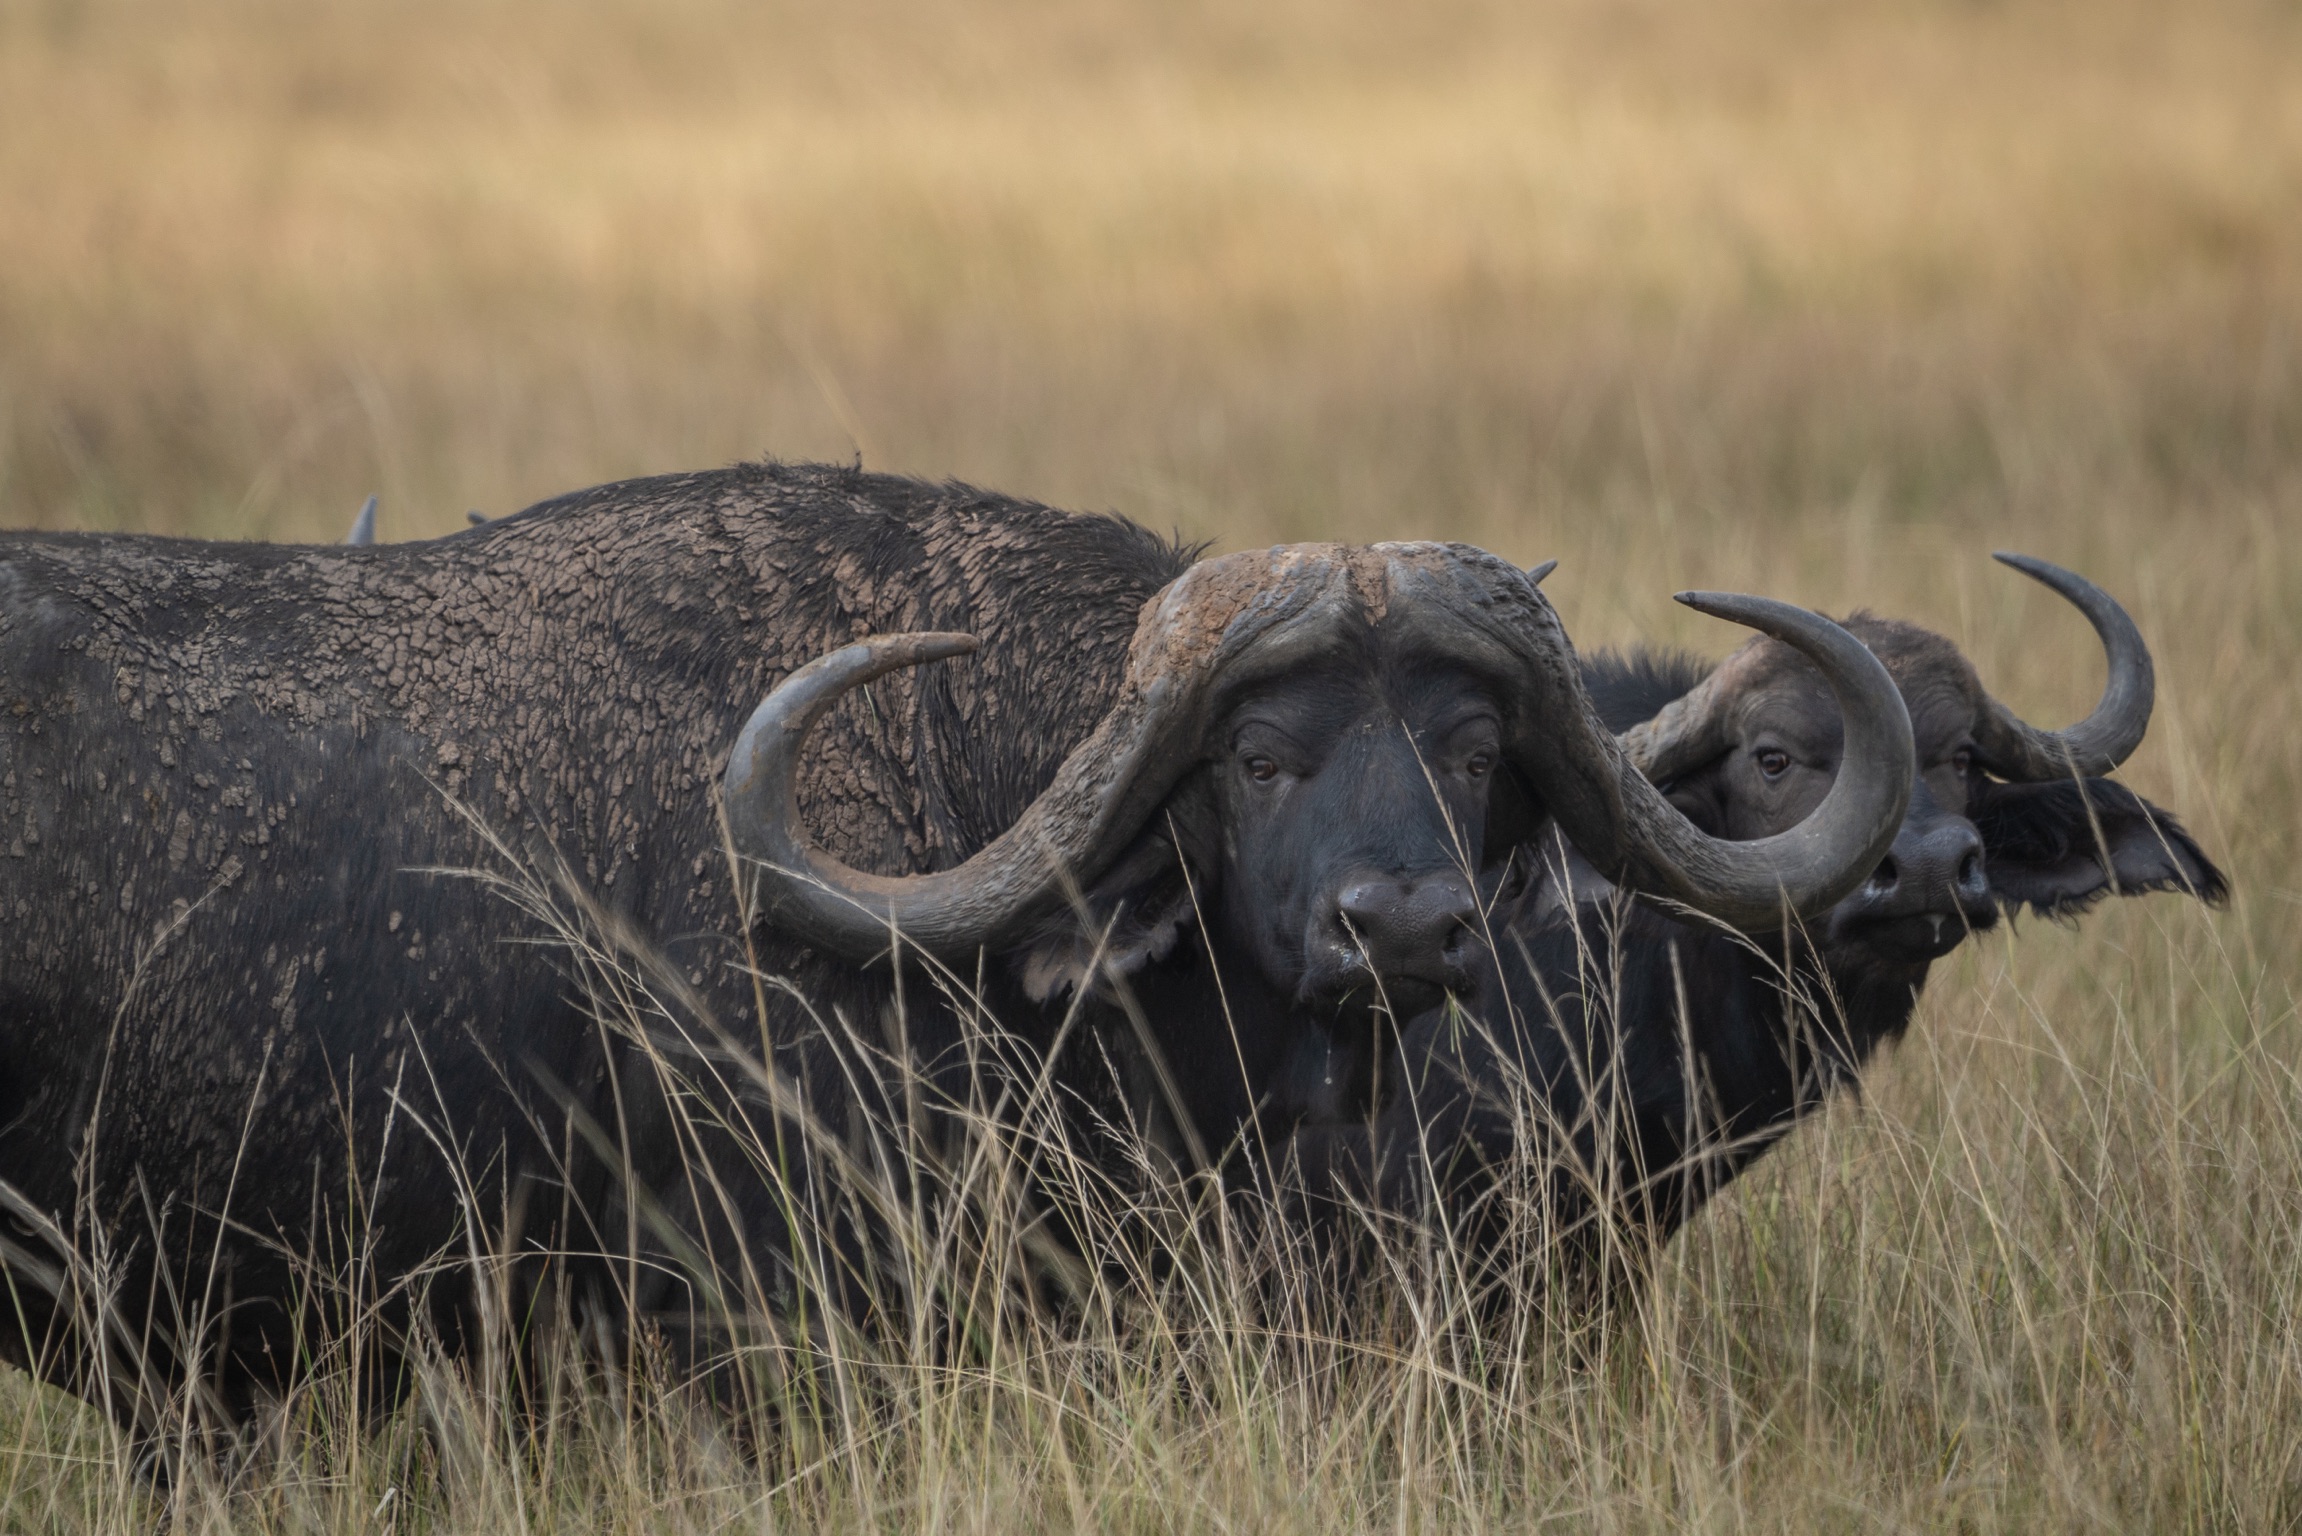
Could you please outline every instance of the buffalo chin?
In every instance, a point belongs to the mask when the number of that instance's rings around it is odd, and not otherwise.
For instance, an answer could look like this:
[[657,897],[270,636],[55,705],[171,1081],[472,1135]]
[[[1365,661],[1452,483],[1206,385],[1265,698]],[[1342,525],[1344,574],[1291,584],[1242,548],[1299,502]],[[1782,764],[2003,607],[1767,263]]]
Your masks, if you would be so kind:
[[1320,985],[1314,978],[1298,989],[1294,1001],[1297,1011],[1326,1022],[1337,1035],[1349,1035],[1383,1021],[1404,1021],[1440,1005],[1450,993],[1463,991],[1469,978],[1457,977],[1450,983],[1414,976],[1388,976],[1372,980],[1362,971],[1343,985]]
[[1298,1010],[1319,1022],[1304,1034],[1274,1080],[1275,1103],[1293,1118],[1315,1123],[1353,1122],[1380,1110],[1386,1086],[1382,1079],[1408,1021],[1439,1008],[1455,989],[1412,977],[1386,978],[1378,985],[1362,976],[1357,985],[1341,992],[1316,993],[1307,988],[1296,997]]
[[1993,906],[1976,911],[1910,914],[1860,920],[1844,926],[1832,935],[1832,948],[1855,948],[1886,964],[1925,965],[1942,958],[1957,948],[1969,934],[1987,931],[1997,926],[1998,914]]

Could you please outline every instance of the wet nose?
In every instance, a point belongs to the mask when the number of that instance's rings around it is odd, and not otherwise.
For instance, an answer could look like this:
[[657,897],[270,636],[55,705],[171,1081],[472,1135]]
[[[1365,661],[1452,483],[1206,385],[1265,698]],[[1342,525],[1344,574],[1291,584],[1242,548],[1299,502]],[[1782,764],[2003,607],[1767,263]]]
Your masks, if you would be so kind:
[[1960,819],[1947,819],[1923,828],[1904,828],[1889,853],[1852,899],[1864,917],[1876,918],[1976,912],[1987,904],[1988,888],[1981,837],[1972,824]]
[[1477,906],[1471,886],[1458,874],[1446,872],[1407,878],[1363,878],[1346,882],[1338,897],[1336,918],[1379,977],[1422,980],[1445,988],[1459,980]]

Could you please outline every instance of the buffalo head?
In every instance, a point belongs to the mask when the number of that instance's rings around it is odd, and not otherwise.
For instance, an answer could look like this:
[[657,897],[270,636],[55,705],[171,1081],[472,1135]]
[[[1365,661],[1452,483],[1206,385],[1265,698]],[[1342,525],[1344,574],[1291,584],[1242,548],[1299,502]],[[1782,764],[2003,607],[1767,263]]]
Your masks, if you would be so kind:
[[[2030,726],[1988,693],[1967,658],[1948,639],[1911,624],[1860,614],[1845,621],[1891,672],[1909,711],[1916,749],[1914,791],[1891,847],[1866,880],[1831,907],[1820,936],[1832,947],[1861,949],[1881,962],[1924,965],[2020,906],[2056,915],[2080,912],[2108,894],[2174,889],[2218,902],[2226,880],[2171,815],[2104,776],[2140,745],[2153,707],[2154,673],[2148,650],[2127,613],[2098,586],[2046,562],[2002,554],[1998,559],[2055,590],[2087,615],[2106,649],[2109,676],[2101,701],[2087,719],[2062,732]],[[1843,751],[1838,711],[1821,678],[1798,652],[1762,637],[1726,659],[1690,691],[1621,737],[1627,751],[1693,821],[1719,837],[1760,838],[1799,821],[1831,789]]]
[[1877,865],[1902,818],[1910,774],[1908,723],[1890,679],[1858,642],[1811,613],[1758,599],[1705,595],[1696,605],[1766,631],[1811,660],[1846,710],[1845,749],[1860,766],[1814,797],[1812,815],[1766,843],[1727,842],[1702,833],[1655,791],[1594,713],[1557,617],[1523,572],[1463,545],[1290,546],[1203,561],[1146,604],[1113,707],[1014,826],[955,868],[921,875],[875,876],[834,861],[805,835],[794,799],[794,772],[810,728],[842,695],[893,669],[966,653],[967,635],[890,635],[862,641],[795,672],[762,703],[736,745],[725,779],[734,846],[756,865],[761,920],[839,953],[865,960],[899,943],[951,959],[985,948],[1024,952],[1026,985],[1041,997],[1161,959],[1194,921],[1221,958],[1243,959],[1266,994],[1316,1013],[1399,993],[1395,1014],[1462,984],[1482,886],[1547,815],[1612,879],[1741,924],[1829,907]]

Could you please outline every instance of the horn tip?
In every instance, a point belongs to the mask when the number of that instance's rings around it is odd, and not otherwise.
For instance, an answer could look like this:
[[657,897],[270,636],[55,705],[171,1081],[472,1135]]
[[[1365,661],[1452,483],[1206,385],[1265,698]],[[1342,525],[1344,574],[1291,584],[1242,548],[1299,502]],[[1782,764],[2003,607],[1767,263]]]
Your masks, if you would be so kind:
[[1840,632],[1837,626],[1818,613],[1784,601],[1751,594],[1701,590],[1692,590],[1674,594],[1675,600],[1704,614],[1798,645],[1795,634],[1823,637]]
[[1525,573],[1529,583],[1538,587],[1559,566],[1559,561],[1554,558],[1545,560],[1527,568]]
[[905,648],[916,662],[925,662],[974,653],[980,646],[980,639],[971,633],[957,632],[924,632],[904,637],[908,643]]
[[2056,578],[2075,579],[2076,574],[2043,559],[2011,551],[1993,551],[1993,560],[2018,572],[2051,585],[2057,585]]

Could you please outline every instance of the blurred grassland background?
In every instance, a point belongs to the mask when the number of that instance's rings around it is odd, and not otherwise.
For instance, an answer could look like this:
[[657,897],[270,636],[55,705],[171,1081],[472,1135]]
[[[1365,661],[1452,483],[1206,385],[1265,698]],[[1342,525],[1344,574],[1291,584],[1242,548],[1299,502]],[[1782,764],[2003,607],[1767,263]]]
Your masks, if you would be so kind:
[[[2044,1529],[2294,1529],[2302,1507],[2302,1117],[2294,995],[2302,933],[2302,8],[2269,0],[1548,0],[743,4],[698,0],[0,0],[0,524],[324,541],[377,490],[386,540],[433,535],[585,483],[761,456],[841,458],[1126,514],[1218,543],[1446,535],[1565,565],[1548,586],[1582,644],[1648,637],[1722,650],[1734,636],[1667,603],[1678,586],[1722,586],[1923,620],[1965,644],[2001,696],[2045,724],[2082,713],[2101,677],[2083,622],[1984,557],[2005,546],[2077,566],[2129,602],[2160,656],[2161,709],[2128,780],[2181,813],[2237,878],[2235,905],[2211,919],[2168,897],[1975,944],[1941,967],[1912,1041],[1674,1248],[1621,1371],[1563,1375],[1489,1422],[1442,1412],[1459,1381],[1407,1347],[1318,1399],[1098,1400],[1054,1451],[984,1406],[966,1434],[763,1490],[708,1457],[666,1459],[628,1488],[608,1456],[553,1483],[531,1466],[408,1494],[433,1529],[771,1519],[993,1529],[1090,1517],[1121,1528],[1515,1526]],[[10,1525],[134,1519],[85,1422],[12,1381],[21,1429],[0,1451],[0,1508]],[[361,1524],[323,1467],[199,1516],[291,1528]]]

